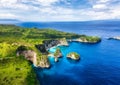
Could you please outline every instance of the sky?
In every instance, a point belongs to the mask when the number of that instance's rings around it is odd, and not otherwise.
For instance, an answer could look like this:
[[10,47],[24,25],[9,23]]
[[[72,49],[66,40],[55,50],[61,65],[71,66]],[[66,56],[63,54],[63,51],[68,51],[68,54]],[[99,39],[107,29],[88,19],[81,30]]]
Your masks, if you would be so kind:
[[120,19],[120,0],[0,0],[0,19],[16,19],[24,21],[83,21],[98,20],[115,19]]

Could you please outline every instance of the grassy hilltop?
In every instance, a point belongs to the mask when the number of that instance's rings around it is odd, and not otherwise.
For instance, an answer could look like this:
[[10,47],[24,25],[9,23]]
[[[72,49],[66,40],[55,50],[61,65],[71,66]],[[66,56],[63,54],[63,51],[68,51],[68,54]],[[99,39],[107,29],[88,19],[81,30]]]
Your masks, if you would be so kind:
[[10,43],[22,41],[22,42],[26,42],[34,44],[36,43],[40,43],[40,39],[42,41],[44,39],[50,39],[61,38],[65,37],[66,38],[74,38],[79,37],[79,35],[72,33],[68,33],[60,31],[58,31],[51,29],[44,29],[30,28],[24,28],[13,25],[0,25],[0,42],[6,41],[6,42]]

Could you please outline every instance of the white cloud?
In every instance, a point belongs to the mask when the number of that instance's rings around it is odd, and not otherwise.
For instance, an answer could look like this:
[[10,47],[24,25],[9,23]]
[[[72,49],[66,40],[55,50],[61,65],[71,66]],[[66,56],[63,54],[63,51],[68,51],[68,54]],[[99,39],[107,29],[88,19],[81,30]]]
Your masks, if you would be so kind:
[[[26,0],[0,0],[0,7],[1,9],[6,9],[6,8],[12,10],[12,9],[17,11],[17,10],[30,10],[33,9],[33,10],[36,10],[39,8],[33,6],[28,4],[23,4],[23,3],[21,3],[22,1],[26,1]],[[28,0],[27,0],[28,1]]]
[[0,13],[0,19],[5,19],[9,18],[7,19],[11,18],[14,19],[19,17],[15,15],[10,13]]
[[5,4],[7,3],[12,4],[17,2],[19,0],[0,0],[0,3]]
[[104,4],[95,4],[97,5],[93,5],[93,9],[104,9],[108,7]]
[[120,19],[120,6],[119,4],[113,5],[112,2],[117,0],[87,0],[90,2],[91,6],[92,7],[84,8],[71,8],[63,6],[55,6],[55,2],[56,3],[60,1],[65,1],[63,2],[68,3],[67,0],[0,0],[0,18],[16,18],[22,20],[28,20],[41,21],[62,21],[75,20],[79,21],[80,20],[88,20],[105,19]]
[[39,1],[41,5],[44,6],[49,6],[58,1],[60,0],[38,0],[38,3]]
[[105,3],[110,1],[112,0],[98,0],[99,3]]

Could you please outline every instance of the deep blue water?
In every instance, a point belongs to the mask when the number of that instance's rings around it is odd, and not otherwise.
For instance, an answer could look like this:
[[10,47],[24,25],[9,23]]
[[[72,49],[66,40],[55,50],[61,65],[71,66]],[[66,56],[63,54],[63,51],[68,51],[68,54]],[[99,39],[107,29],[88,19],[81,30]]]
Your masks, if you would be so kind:
[[19,23],[16,25],[24,27],[29,27],[33,28],[31,27],[44,28],[50,28],[62,31],[68,32],[72,32],[80,34],[93,35],[103,37],[108,37],[112,36],[111,37],[115,35],[116,37],[116,35],[120,35],[120,21],[88,21],[86,22],[29,22]]
[[[78,33],[79,34],[96,35],[102,37],[102,42],[101,42],[97,44],[86,44],[75,42],[70,42],[68,47],[63,46],[59,47],[61,49],[63,56],[59,61],[60,62],[55,63],[53,58],[51,57],[49,58],[51,62],[52,67],[49,69],[44,69],[36,68],[36,72],[40,81],[41,85],[120,85],[120,41],[116,40],[107,40],[106,36],[107,37],[116,36],[120,36],[120,22],[116,21],[114,22],[108,21],[110,22],[106,22],[102,21],[104,22],[61,22],[53,23],[55,22],[39,23],[23,23],[17,24],[24,27],[30,27],[49,28],[53,28],[59,30],[70,32]],[[76,62],[71,61],[66,58],[67,53],[71,52],[74,51],[80,54],[81,57],[80,61]],[[49,50],[52,52],[56,51],[55,50],[55,48],[53,48]]]

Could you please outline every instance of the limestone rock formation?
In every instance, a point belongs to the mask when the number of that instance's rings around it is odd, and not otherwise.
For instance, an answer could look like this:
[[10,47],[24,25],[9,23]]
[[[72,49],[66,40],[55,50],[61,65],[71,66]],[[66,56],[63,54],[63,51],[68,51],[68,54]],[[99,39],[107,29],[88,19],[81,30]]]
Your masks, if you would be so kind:
[[62,54],[60,49],[58,48],[57,48],[54,54],[55,62],[58,62],[58,58],[62,57]]
[[79,60],[80,59],[80,55],[78,53],[74,52],[71,52],[67,54],[67,58],[69,58],[75,60]]
[[50,67],[50,63],[48,59],[48,56],[47,55],[43,55],[39,58],[37,58],[37,62],[38,60],[37,65],[37,66],[43,68],[49,68]]
[[21,56],[23,56],[28,60],[34,64],[36,67],[37,63],[36,58],[36,53],[34,51],[30,50],[25,50],[23,51],[19,51],[17,52],[17,56],[23,55]]

